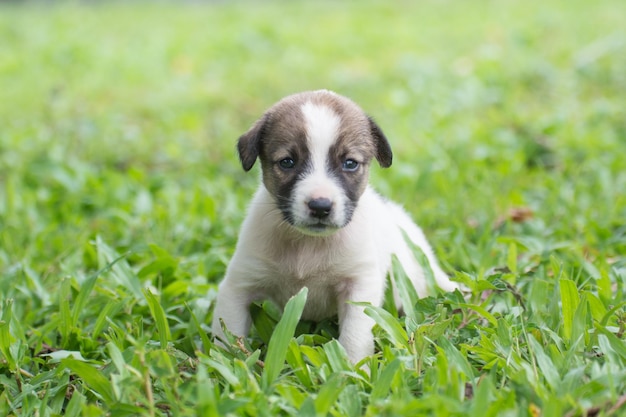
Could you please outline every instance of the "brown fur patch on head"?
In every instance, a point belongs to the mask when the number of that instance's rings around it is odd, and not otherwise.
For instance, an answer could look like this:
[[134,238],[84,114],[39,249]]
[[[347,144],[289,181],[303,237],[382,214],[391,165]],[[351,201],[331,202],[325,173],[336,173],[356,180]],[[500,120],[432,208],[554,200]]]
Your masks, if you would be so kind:
[[[251,129],[239,138],[238,149],[243,168],[247,171],[251,169],[258,157],[261,161],[264,183],[269,192],[279,199],[279,204],[288,205],[288,196],[295,183],[309,168],[309,154],[306,125],[302,111],[303,106],[307,103],[327,107],[341,119],[337,138],[329,151],[329,168],[341,183],[349,199],[356,202],[366,187],[371,159],[375,158],[383,168],[392,164],[392,153],[389,143],[379,126],[355,103],[347,98],[325,90],[300,93],[285,97],[274,105],[253,125]],[[360,164],[356,172],[346,172],[341,168],[345,159],[353,159]],[[279,163],[283,158],[292,158],[296,164],[296,169],[286,170],[280,168]]]
[[347,98],[325,90],[311,92],[307,100],[316,104],[325,105],[332,109],[341,119],[340,133],[338,138],[340,142],[345,142],[345,147],[353,147],[353,149],[359,149],[367,159],[376,158],[380,165],[385,168],[390,166],[392,162],[392,153],[391,148],[387,139],[380,128],[371,117],[367,116],[361,108],[351,100]]
[[299,108],[296,104],[298,95],[293,95],[285,98],[275,104],[269,109],[265,113],[250,129],[239,138],[238,143],[238,149],[243,168],[247,171],[251,169],[257,158],[267,156],[267,149],[275,149],[286,146],[299,139],[305,138],[305,132],[301,113]]
[[[285,97],[273,106],[244,134],[239,138],[238,149],[243,168],[247,171],[251,169],[258,157],[271,155],[271,149],[267,152],[263,152],[267,142],[266,138],[271,138],[275,148],[305,139],[305,130],[300,109],[302,105],[308,101],[330,107],[342,120],[340,137],[346,137],[350,143],[358,143],[365,149],[372,145],[374,151],[371,155],[376,158],[382,167],[389,167],[392,162],[392,152],[387,139],[378,125],[362,111],[360,107],[349,99],[326,90],[319,90],[300,93]],[[367,148],[366,156],[370,154]]]

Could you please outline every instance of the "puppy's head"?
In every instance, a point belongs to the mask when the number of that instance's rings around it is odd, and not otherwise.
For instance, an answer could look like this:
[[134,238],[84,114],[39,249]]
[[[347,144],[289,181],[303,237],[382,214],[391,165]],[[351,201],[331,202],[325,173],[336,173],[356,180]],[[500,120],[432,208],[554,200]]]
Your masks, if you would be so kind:
[[238,151],[244,170],[250,170],[258,157],[261,161],[265,188],[274,196],[285,220],[305,234],[314,235],[328,235],[347,225],[351,219],[360,197],[366,188],[371,160],[375,158],[383,168],[390,166],[392,161],[392,152],[387,140],[379,127],[353,101],[328,91],[322,90],[296,94],[285,98],[274,105],[238,140]]

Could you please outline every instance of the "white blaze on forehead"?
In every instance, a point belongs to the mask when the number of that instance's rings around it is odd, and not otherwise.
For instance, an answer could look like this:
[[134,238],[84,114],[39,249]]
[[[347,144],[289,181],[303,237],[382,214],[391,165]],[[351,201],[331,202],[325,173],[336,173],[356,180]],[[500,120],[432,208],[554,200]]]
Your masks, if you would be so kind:
[[340,124],[340,116],[329,107],[324,105],[315,104],[311,102],[306,102],[301,108],[304,117],[306,129],[308,146],[312,159],[314,170],[323,169],[330,148],[338,136]]
[[297,225],[316,224],[318,220],[310,217],[310,210],[307,205],[310,200],[318,198],[327,198],[332,202],[333,206],[330,216],[324,222],[339,228],[344,225],[346,220],[345,207],[345,193],[335,179],[331,178],[327,169],[328,155],[331,147],[336,141],[339,135],[341,119],[339,115],[328,106],[321,104],[315,104],[309,101],[302,105],[301,109],[305,124],[311,168],[304,177],[297,182],[293,194],[292,213]]

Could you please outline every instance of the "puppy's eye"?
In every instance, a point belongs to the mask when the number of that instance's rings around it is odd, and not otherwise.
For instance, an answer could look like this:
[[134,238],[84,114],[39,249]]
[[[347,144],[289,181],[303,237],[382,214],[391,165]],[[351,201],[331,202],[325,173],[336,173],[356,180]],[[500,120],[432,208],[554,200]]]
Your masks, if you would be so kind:
[[345,171],[352,172],[356,171],[358,169],[359,163],[356,161],[352,159],[346,159],[343,163],[341,168]]
[[292,158],[284,158],[278,162],[278,164],[280,167],[281,168],[287,170],[291,169],[295,167],[295,160]]

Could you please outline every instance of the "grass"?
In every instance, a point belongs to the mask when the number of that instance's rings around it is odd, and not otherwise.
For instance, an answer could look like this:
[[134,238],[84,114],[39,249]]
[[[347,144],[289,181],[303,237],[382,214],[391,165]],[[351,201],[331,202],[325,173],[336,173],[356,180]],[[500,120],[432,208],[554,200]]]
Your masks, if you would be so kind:
[[[626,408],[626,71],[626,10],[621,1],[448,1],[354,2],[29,3],[0,4],[0,416],[263,415],[622,416]],[[256,329],[251,337],[228,350],[212,346],[209,336],[214,293],[234,248],[238,227],[259,177],[240,170],[233,142],[270,104],[290,92],[326,87],[352,97],[374,116],[390,139],[396,156],[390,170],[374,170],[372,181],[381,192],[404,205],[425,229],[448,272],[469,288],[470,295],[442,294],[419,300],[400,319],[394,311],[367,307],[376,322],[377,354],[367,360],[372,375],[350,365],[336,337],[335,323],[297,323],[304,295],[294,299],[284,317],[269,304],[254,306]]]

